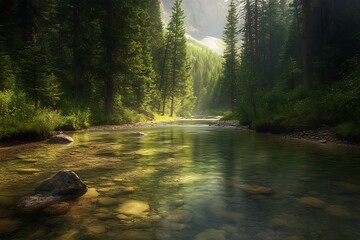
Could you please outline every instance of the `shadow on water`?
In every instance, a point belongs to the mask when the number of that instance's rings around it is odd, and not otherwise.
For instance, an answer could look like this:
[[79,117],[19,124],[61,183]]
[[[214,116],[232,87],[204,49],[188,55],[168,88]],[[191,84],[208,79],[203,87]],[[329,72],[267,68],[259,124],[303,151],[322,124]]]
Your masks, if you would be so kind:
[[[141,129],[147,136],[134,138],[129,131],[89,132],[73,133],[75,143],[68,146],[48,145],[43,142],[18,151],[1,151],[0,194],[0,239],[6,239],[211,239],[291,239],[295,240],[318,239],[360,239],[360,150],[354,147],[323,145],[294,140],[288,140],[275,136],[259,134],[249,131],[215,127],[209,127],[207,122],[182,121],[159,127]],[[30,194],[40,182],[61,169],[75,170],[89,187],[88,194],[70,203],[70,210],[66,214],[58,216],[45,215],[25,216],[14,211],[12,205],[19,197]]]

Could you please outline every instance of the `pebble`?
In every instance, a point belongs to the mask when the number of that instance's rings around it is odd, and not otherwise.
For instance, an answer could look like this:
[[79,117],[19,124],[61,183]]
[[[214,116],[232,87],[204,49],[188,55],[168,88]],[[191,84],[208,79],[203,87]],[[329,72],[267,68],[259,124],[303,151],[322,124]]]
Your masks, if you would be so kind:
[[301,204],[310,206],[316,208],[324,208],[325,206],[325,202],[323,200],[313,197],[303,197],[299,199],[299,203]]
[[135,192],[135,188],[130,186],[128,187],[122,187],[121,189],[123,193],[128,194]]
[[114,205],[118,203],[117,199],[109,197],[102,197],[98,199],[98,204],[101,206],[109,206]]
[[118,206],[117,212],[121,214],[134,216],[139,217],[143,217],[145,213],[145,212],[149,211],[150,207],[149,204],[143,201],[135,200],[128,200]]
[[41,172],[41,170],[33,168],[27,168],[25,169],[18,169],[17,171],[18,173],[27,174],[32,174]]
[[325,211],[327,213],[330,215],[339,217],[343,217],[343,218],[351,216],[350,215],[350,213],[346,210],[343,208],[336,206],[330,206],[326,208]]
[[119,220],[128,220],[129,218],[129,217],[123,214],[118,214],[117,217]]
[[96,235],[104,233],[106,230],[107,229],[103,226],[100,225],[96,226],[91,226],[87,227],[88,232],[93,235]]
[[252,194],[269,195],[273,194],[274,192],[272,188],[270,187],[255,185],[241,185],[240,188],[241,189],[248,193]]

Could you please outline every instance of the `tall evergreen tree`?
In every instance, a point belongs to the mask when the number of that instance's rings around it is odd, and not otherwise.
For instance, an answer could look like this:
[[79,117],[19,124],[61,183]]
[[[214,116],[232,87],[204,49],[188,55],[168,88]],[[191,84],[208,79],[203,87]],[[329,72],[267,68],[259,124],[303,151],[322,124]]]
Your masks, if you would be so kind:
[[168,98],[170,98],[170,116],[174,116],[176,104],[181,108],[187,108],[187,112],[191,111],[194,106],[193,87],[190,76],[190,69],[189,62],[187,58],[187,54],[184,19],[185,19],[184,11],[182,7],[182,0],[176,0],[172,9],[172,14],[167,30],[165,51],[162,73],[162,95],[163,101],[162,103],[163,109],[162,113],[164,114]]
[[223,78],[223,88],[224,94],[227,99],[226,102],[228,102],[233,113],[236,107],[237,89],[237,75],[239,62],[238,49],[238,27],[239,17],[237,8],[235,0],[231,0],[229,7],[227,18],[227,22],[225,27],[224,36],[225,48],[224,55]]

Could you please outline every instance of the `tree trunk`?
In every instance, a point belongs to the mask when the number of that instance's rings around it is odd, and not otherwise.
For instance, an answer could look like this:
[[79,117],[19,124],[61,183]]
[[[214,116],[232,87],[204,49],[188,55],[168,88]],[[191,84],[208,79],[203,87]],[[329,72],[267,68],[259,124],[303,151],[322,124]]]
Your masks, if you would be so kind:
[[311,60],[310,39],[310,0],[300,0],[302,13],[301,26],[301,43],[302,51],[303,73],[303,80],[305,85],[307,89],[312,89],[311,68]]
[[[163,96],[163,104],[162,115],[164,115],[165,109],[165,104],[167,93],[167,78],[165,78],[166,69],[166,65],[169,46],[170,35],[168,32],[165,48],[164,58],[161,70],[161,80],[160,78],[159,92],[161,93],[163,89],[164,91]],[[159,105],[158,111],[160,111],[161,102]],[[164,86],[164,89],[163,88]]]

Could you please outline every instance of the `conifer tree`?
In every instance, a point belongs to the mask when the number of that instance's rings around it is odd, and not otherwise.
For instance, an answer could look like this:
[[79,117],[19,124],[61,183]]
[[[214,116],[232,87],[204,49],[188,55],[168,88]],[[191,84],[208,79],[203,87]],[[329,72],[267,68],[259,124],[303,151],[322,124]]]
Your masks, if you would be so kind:
[[224,54],[223,79],[223,86],[224,96],[227,100],[226,101],[230,106],[232,111],[234,112],[236,106],[237,88],[237,72],[239,62],[238,49],[237,43],[238,43],[237,35],[238,33],[238,28],[237,26],[239,19],[235,0],[231,0],[227,17],[227,22],[225,28],[224,35],[225,49]]
[[162,92],[163,104],[163,114],[165,113],[166,103],[169,97],[170,99],[170,116],[174,116],[176,104],[180,108],[186,109],[185,112],[189,113],[194,106],[193,87],[190,76],[190,66],[187,57],[187,51],[185,33],[185,26],[184,22],[185,18],[184,11],[182,7],[182,0],[176,0],[172,9],[172,15],[167,30],[167,39],[165,47],[165,53],[164,59],[162,79],[163,85]]
[[21,52],[21,59],[19,63],[20,70],[18,78],[20,82],[19,84],[21,88],[33,101],[36,108],[41,107],[53,107],[60,99],[61,94],[58,82],[53,65],[52,57],[49,50],[47,36],[42,36],[34,35],[32,41],[28,43],[26,47]]

